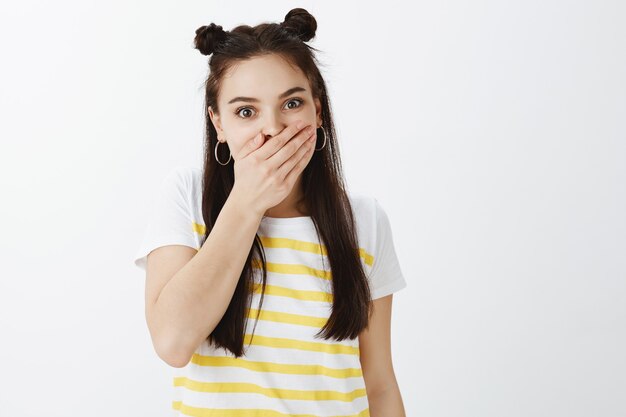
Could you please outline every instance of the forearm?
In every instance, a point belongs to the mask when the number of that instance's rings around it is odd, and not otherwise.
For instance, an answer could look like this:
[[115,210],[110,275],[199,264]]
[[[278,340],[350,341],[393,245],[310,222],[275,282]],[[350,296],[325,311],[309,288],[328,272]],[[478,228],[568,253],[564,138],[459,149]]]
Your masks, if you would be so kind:
[[385,390],[371,395],[368,394],[369,410],[370,417],[406,417],[406,415],[400,392],[397,386]]
[[208,237],[196,255],[176,273],[164,287],[155,303],[154,312],[154,320],[160,339],[171,357],[177,357],[180,364],[186,363],[195,349],[215,328],[223,316],[231,300],[260,223],[262,216],[242,206],[233,190],[220,212]]

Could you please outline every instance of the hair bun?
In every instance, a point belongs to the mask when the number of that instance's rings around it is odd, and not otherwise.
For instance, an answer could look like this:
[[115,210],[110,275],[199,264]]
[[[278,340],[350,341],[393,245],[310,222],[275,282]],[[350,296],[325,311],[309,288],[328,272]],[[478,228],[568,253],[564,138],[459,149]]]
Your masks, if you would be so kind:
[[306,10],[302,8],[294,8],[287,13],[283,22],[279,25],[297,37],[304,42],[308,41],[314,37],[317,27],[316,19]]
[[214,52],[218,44],[222,42],[226,37],[227,33],[222,28],[222,26],[212,23],[207,26],[202,26],[195,31],[196,35],[194,40],[195,46],[203,55],[209,55]]

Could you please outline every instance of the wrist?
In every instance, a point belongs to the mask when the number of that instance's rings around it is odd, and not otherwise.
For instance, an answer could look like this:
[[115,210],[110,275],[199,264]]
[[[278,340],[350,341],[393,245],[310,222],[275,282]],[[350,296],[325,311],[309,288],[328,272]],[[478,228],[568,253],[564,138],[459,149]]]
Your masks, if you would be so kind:
[[260,221],[265,214],[265,210],[261,210],[256,207],[246,198],[246,194],[242,192],[234,186],[229,195],[226,204],[230,205],[241,216],[245,218],[249,218],[255,220]]

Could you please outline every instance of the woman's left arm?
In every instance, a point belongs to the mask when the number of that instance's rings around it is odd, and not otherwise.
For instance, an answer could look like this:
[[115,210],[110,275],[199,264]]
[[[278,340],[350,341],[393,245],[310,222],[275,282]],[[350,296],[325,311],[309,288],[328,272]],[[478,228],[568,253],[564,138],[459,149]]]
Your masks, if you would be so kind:
[[393,293],[372,301],[373,311],[368,327],[359,334],[359,340],[360,360],[368,398],[370,417],[406,417],[400,391],[394,373],[391,355],[390,328]]

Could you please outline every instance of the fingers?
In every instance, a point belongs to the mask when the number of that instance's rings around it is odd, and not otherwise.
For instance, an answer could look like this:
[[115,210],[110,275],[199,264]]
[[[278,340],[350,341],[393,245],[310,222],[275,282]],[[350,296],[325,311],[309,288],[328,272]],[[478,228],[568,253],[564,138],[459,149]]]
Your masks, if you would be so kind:
[[[270,158],[279,151],[283,149],[290,140],[304,129],[307,125],[304,121],[299,120],[284,129],[277,135],[266,142],[263,147],[259,149],[257,153],[260,158],[264,160]],[[276,167],[280,166],[286,158],[273,164]],[[291,148],[292,153],[296,151],[297,146]]]
[[261,132],[251,139],[243,146],[239,152],[237,159],[245,158],[251,153],[258,149],[262,144],[263,140]]
[[296,153],[278,168],[277,173],[278,176],[288,183],[293,180],[302,172],[310,160],[316,144],[316,133],[306,139],[301,145]]
[[307,140],[312,137],[316,137],[316,129],[309,125],[307,128],[301,130],[274,154],[269,157],[268,161],[270,168],[276,170],[280,169],[282,165],[288,162],[294,156]]

